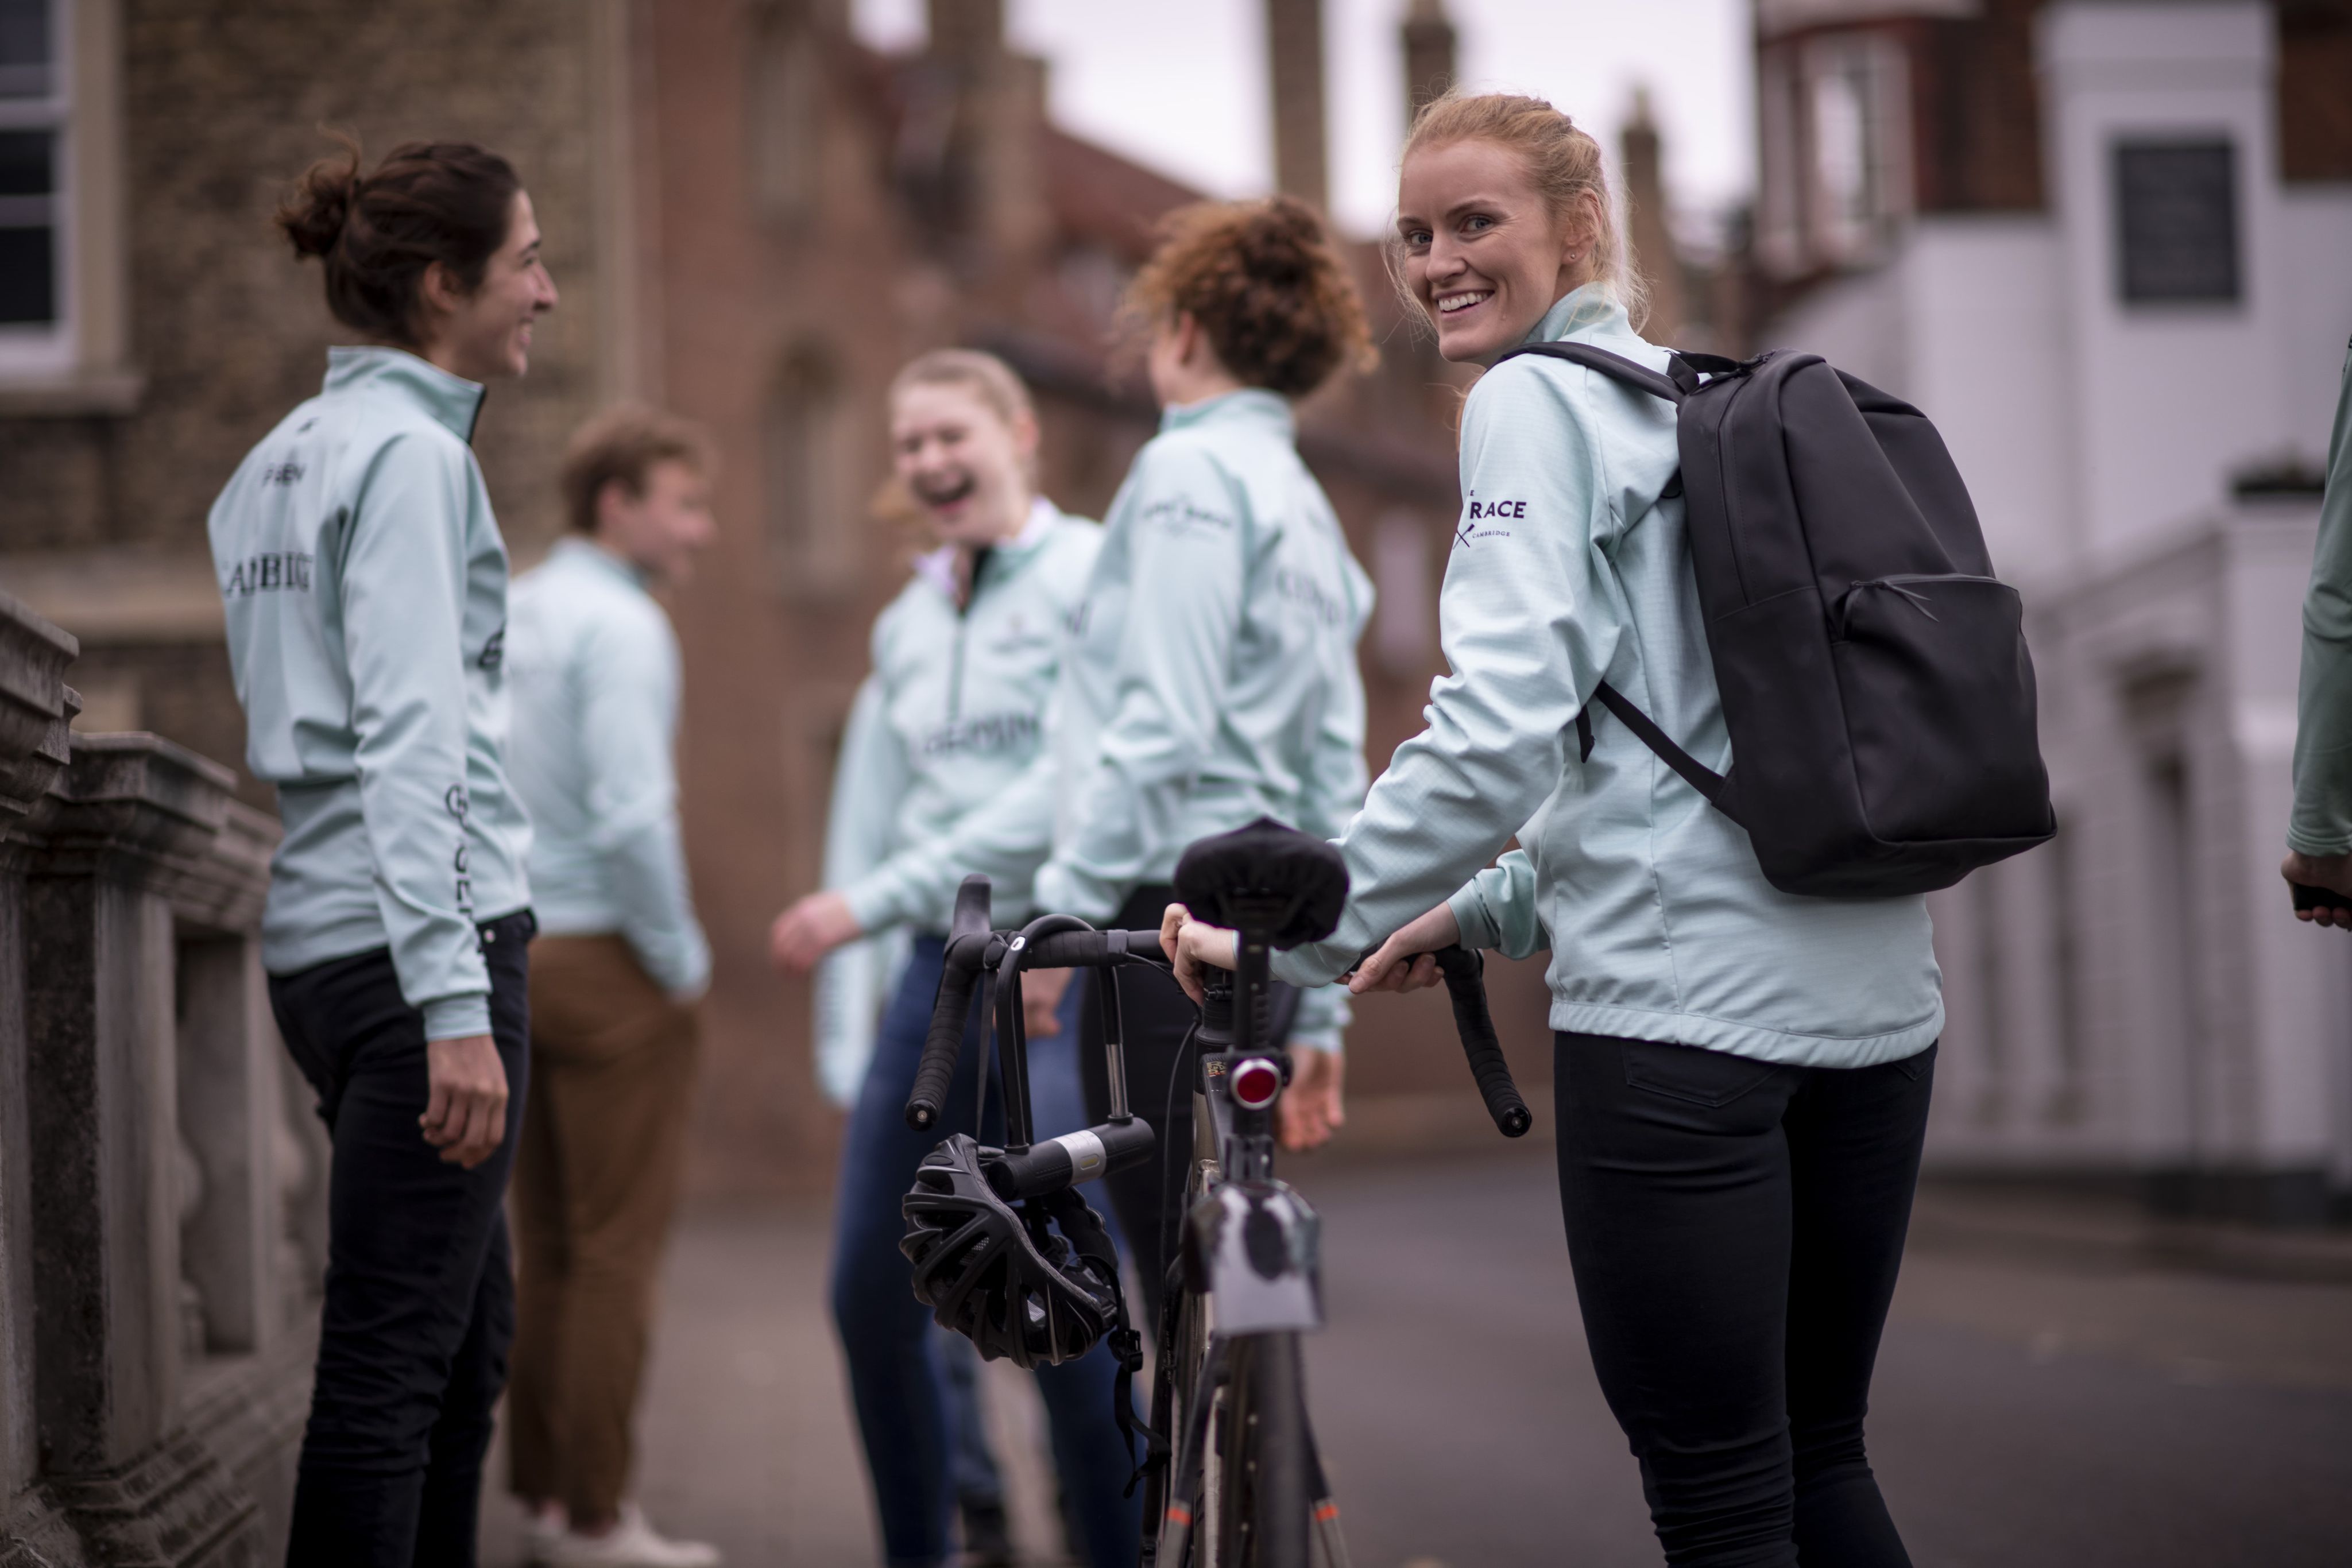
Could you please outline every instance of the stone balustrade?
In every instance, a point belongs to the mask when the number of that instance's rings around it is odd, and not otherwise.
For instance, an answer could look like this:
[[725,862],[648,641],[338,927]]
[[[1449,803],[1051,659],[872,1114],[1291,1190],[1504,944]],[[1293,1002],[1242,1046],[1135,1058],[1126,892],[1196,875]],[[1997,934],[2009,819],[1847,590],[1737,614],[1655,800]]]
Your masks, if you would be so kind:
[[277,823],[235,801],[229,770],[152,735],[72,735],[71,637],[0,596],[0,1568],[131,1563],[163,1567],[273,1563],[282,1550],[323,1265],[326,1145],[310,1100],[276,1040],[258,958],[257,927]]

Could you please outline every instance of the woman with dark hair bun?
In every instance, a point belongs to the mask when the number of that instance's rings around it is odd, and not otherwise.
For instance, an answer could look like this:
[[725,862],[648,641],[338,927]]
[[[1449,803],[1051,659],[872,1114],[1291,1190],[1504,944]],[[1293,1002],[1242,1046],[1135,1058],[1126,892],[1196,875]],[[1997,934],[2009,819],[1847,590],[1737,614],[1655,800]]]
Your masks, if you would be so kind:
[[502,1206],[527,1074],[526,946],[534,930],[522,864],[530,829],[507,780],[502,655],[509,560],[469,442],[488,381],[525,373],[535,319],[556,303],[529,196],[507,161],[471,143],[408,143],[363,173],[357,149],[312,167],[277,218],[299,256],[322,260],[329,308],[362,342],[331,349],[323,392],[290,413],[246,458],[210,512],[209,529],[253,773],[276,787],[284,827],[263,919],[263,959],[280,1035],[315,1091],[332,1140],[330,1256],[313,1401],[299,1470],[288,1563],[295,1568],[463,1568],[474,1563],[480,1478],[513,1325],[513,1281]]

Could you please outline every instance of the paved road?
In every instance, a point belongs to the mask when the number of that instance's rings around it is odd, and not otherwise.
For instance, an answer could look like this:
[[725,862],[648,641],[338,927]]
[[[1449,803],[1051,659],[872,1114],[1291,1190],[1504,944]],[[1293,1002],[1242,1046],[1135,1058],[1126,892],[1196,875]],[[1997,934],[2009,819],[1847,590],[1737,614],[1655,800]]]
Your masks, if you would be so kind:
[[[1918,1568],[2339,1568],[2352,1561],[2352,1285],[2291,1285],[1914,1251],[1881,1362],[1873,1421],[1874,1458]],[[1601,1400],[1579,1336],[1548,1164],[1522,1155],[1295,1172],[1324,1211],[1329,1329],[1312,1346],[1311,1393],[1360,1568],[1653,1568],[1657,1559],[1631,1459]],[[642,1492],[657,1522],[720,1542],[733,1563],[841,1568],[875,1562],[868,1505],[823,1307],[822,1212],[703,1212],[691,1217],[674,1250],[645,1427]],[[1034,1460],[1037,1412],[1020,1375],[996,1366],[989,1387],[1001,1449],[1018,1458],[1014,1521],[1040,1563],[1050,1562],[1047,1488]],[[486,1511],[487,1564],[518,1562],[513,1511],[496,1499]]]

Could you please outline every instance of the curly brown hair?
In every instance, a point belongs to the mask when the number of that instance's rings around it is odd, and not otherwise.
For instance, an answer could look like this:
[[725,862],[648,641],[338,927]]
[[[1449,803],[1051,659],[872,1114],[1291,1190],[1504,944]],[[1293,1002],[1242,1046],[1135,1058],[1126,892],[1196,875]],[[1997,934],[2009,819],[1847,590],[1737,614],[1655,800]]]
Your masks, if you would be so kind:
[[1243,382],[1295,397],[1312,392],[1344,365],[1368,371],[1376,361],[1361,299],[1320,215],[1293,196],[1278,195],[1255,201],[1195,204],[1172,213],[1160,225],[1160,244],[1130,284],[1122,305],[1123,327],[1131,345],[1178,313],[1196,318],[1223,365]]

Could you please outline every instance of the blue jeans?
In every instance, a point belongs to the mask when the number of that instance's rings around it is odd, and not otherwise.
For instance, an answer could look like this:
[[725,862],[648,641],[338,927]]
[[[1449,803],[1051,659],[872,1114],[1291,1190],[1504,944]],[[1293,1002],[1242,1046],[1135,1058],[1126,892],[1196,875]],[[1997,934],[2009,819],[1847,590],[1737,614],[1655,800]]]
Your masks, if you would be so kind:
[[[929,1568],[949,1560],[955,1497],[951,1416],[927,1309],[913,1295],[909,1268],[898,1245],[905,1228],[901,1207],[918,1166],[942,1134],[911,1132],[903,1118],[942,967],[943,942],[920,936],[882,1021],[872,1061],[845,1138],[835,1218],[832,1302],[880,1515],[887,1561],[897,1568]],[[1113,1415],[1112,1392],[1117,1368],[1105,1344],[1080,1360],[1036,1372],[1048,1419],[1055,1460],[1080,1539],[1076,1544],[1092,1568],[1129,1568],[1139,1552],[1140,1501],[1121,1496],[1132,1467]],[[1073,985],[1063,1000],[1061,1033],[1031,1043],[1032,1100],[1039,1137],[1085,1125],[1076,1059],[1076,1009],[1084,987]],[[983,1030],[977,999],[940,1124],[944,1131],[970,1131],[977,1104]],[[984,1142],[1002,1140],[1002,1094],[992,1074]]]

